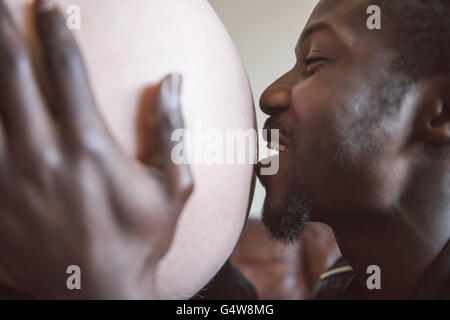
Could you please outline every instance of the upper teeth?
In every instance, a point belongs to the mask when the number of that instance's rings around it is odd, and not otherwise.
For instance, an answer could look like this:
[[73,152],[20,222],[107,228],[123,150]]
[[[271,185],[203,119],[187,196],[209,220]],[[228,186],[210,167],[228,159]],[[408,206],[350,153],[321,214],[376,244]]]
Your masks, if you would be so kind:
[[276,150],[281,152],[286,150],[286,146],[282,144],[280,144],[276,142],[269,142],[267,146],[270,149]]

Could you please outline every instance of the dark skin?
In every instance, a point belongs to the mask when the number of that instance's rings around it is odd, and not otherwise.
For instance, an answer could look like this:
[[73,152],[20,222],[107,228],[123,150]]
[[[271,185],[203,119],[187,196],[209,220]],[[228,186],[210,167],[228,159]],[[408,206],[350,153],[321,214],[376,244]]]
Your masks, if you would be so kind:
[[[158,84],[149,88],[151,99],[145,100],[158,124],[148,130],[149,146],[145,154],[147,167],[125,155],[110,135],[97,111],[81,55],[70,31],[66,28],[65,19],[56,8],[48,6],[47,1],[36,1],[33,9],[37,38],[43,55],[41,82],[36,82],[30,55],[2,0],[0,0],[0,111],[1,118],[0,171],[0,249],[2,253],[0,263],[12,277],[18,288],[36,298],[154,298],[153,276],[157,263],[170,247],[178,217],[194,186],[188,165],[174,165],[170,157],[173,146],[170,137],[172,130],[183,127],[179,99],[182,77],[175,75],[168,76]],[[66,268],[74,264],[80,266],[82,273],[82,290],[68,290],[66,286]],[[42,86],[53,90],[41,90]]]
[[368,277],[367,267],[374,264],[381,267],[382,290],[366,290],[370,298],[407,298],[426,269],[434,260],[448,241],[450,234],[450,110],[450,75],[420,80],[409,89],[397,112],[391,114],[385,113],[378,97],[382,94],[379,84],[391,83],[392,75],[386,64],[392,57],[390,50],[381,50],[397,31],[385,18],[382,30],[373,31],[366,28],[366,10],[371,1],[343,1],[323,0],[317,6],[308,22],[296,48],[297,63],[293,68],[267,88],[260,100],[261,109],[270,116],[268,127],[277,122],[283,134],[279,140],[288,146],[280,155],[280,171],[277,175],[260,177],[266,189],[265,211],[280,215],[285,214],[287,191],[294,186],[299,186],[310,204],[308,212],[312,220],[329,224],[334,230],[342,254],[352,265],[364,288]]

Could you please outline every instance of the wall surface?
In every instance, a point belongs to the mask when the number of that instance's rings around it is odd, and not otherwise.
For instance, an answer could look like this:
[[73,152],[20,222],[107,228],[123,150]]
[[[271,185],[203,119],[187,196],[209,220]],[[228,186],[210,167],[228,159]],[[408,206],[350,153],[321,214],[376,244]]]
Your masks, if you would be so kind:
[[[229,32],[239,51],[247,69],[256,105],[258,122],[258,129],[263,126],[267,116],[259,110],[259,98],[266,87],[291,68],[295,62],[294,49],[300,34],[306,22],[318,0],[209,0]],[[258,217],[261,211],[264,197],[264,189],[258,182],[250,216]],[[260,149],[265,148],[266,144],[260,138]]]

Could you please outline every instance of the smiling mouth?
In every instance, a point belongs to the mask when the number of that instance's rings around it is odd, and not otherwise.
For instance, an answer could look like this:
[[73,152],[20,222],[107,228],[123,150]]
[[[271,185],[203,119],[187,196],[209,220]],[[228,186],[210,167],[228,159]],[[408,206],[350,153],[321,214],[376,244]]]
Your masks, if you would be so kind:
[[286,145],[280,143],[272,142],[268,142],[266,147],[272,150],[279,151],[280,153],[286,151],[287,147]]
[[261,175],[262,168],[272,168],[274,160],[275,161],[277,169],[280,165],[279,158],[284,158],[287,156],[280,156],[284,153],[290,151],[290,146],[286,143],[287,137],[281,133],[279,129],[265,127],[267,134],[263,134],[263,138],[267,143],[267,148],[271,150],[276,151],[272,155],[263,159],[256,163],[255,172],[257,176],[261,182],[264,187],[265,185],[264,179],[265,180],[264,176],[268,175],[269,176],[278,174],[278,169],[273,173]]
[[273,150],[280,152],[280,153],[286,151],[288,148],[288,144],[284,141],[286,141],[285,137],[281,134],[280,133],[279,129],[272,129],[264,128],[267,129],[267,136],[263,135],[264,140],[267,141],[267,148]]

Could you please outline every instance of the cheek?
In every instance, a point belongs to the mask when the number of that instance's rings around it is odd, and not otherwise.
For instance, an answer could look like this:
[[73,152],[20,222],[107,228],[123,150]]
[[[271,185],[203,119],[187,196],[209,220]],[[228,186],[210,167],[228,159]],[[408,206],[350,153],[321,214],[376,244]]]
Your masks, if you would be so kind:
[[338,190],[343,190],[348,176],[347,171],[341,166],[340,161],[346,157],[343,145],[348,132],[346,128],[351,114],[345,103],[345,94],[340,82],[330,83],[319,82],[320,78],[314,79],[312,78],[296,86],[292,91],[292,106],[296,122],[298,147],[295,162],[298,169],[298,180],[314,198],[322,199],[325,195],[330,202],[337,203],[340,199],[332,199],[329,194],[336,194]]
[[302,156],[307,157],[316,155],[310,152],[314,150],[321,153],[329,149],[331,141],[334,141],[333,137],[336,136],[335,130],[336,126],[336,101],[329,86],[321,86],[318,90],[315,79],[310,79],[296,86],[292,91],[292,106],[296,122],[297,137],[299,150],[303,153]]
[[333,100],[329,98],[331,95],[323,90],[319,91],[312,89],[306,85],[299,85],[294,88],[292,92],[292,106],[295,117],[297,147],[294,161],[297,171],[297,180],[311,193],[315,194],[320,191],[322,184],[334,174],[333,164],[330,160],[335,152],[336,139],[335,141],[336,132],[334,132],[335,124]]
[[[345,153],[346,145],[350,144],[352,148],[355,141],[353,134],[356,128],[360,127],[362,114],[359,108],[367,101],[361,95],[360,81],[354,76],[354,72],[345,65],[329,65],[314,75],[298,84],[292,89],[292,105],[297,123],[300,146],[310,152],[315,151],[313,155],[330,157],[339,154]],[[359,132],[356,136],[362,136]]]

